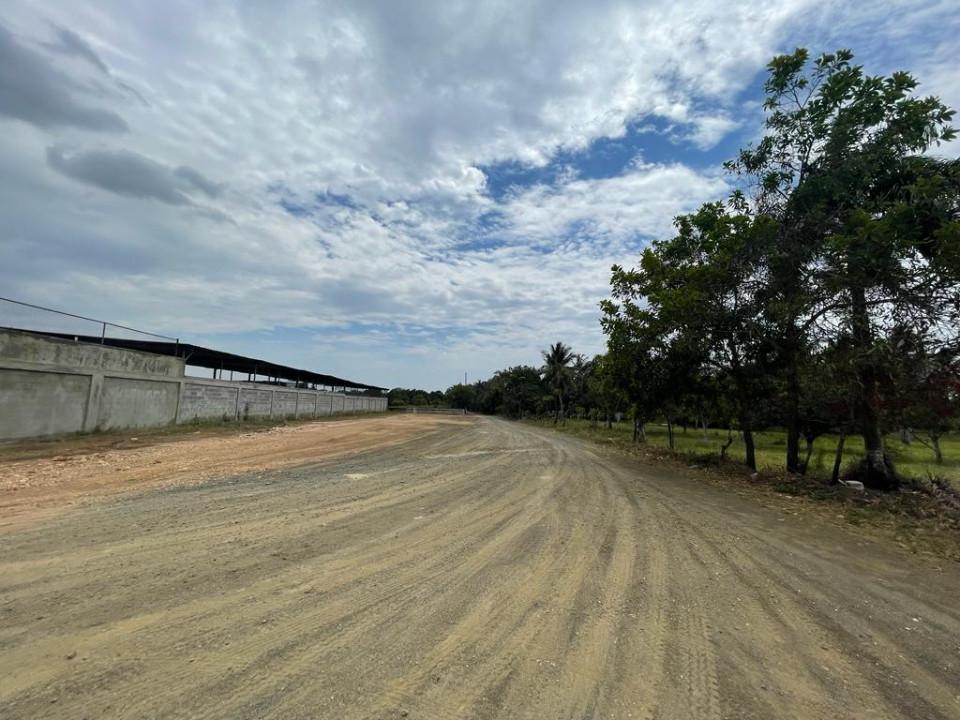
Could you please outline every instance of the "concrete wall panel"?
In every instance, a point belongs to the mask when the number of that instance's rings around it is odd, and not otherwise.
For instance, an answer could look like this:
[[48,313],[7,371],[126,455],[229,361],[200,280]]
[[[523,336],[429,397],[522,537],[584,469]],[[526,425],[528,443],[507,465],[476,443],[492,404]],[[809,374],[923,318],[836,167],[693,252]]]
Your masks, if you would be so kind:
[[176,418],[179,383],[151,380],[104,377],[96,417],[96,428],[102,430],[120,428],[154,427],[173,423]]
[[298,395],[296,412],[298,417],[309,417],[316,415],[317,401],[317,394],[313,392],[300,392]]
[[194,420],[217,419],[232,419],[236,417],[238,387],[234,387],[224,384],[203,383],[190,381],[184,383],[180,403],[180,409],[178,415],[178,422],[188,422]]
[[317,403],[317,416],[328,416],[333,414],[333,405],[334,395],[327,393],[318,394]]
[[0,439],[26,438],[65,433],[82,431],[92,376],[0,369]]
[[240,389],[240,417],[244,418],[251,417],[266,417],[270,415],[272,404],[272,390],[264,390],[244,387]]
[[297,410],[297,397],[298,393],[294,391],[282,391],[278,390],[274,392],[273,416],[278,418],[295,415]]

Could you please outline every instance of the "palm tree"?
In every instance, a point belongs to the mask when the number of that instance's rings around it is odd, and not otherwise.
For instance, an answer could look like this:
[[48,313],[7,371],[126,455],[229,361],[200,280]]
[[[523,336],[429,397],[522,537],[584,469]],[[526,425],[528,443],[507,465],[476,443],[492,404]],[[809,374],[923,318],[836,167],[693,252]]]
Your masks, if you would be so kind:
[[568,366],[574,355],[571,348],[560,342],[552,344],[549,350],[542,352],[545,364],[542,370],[543,379],[553,391],[557,398],[557,410],[555,414],[555,424],[560,420],[564,419],[564,407],[563,400],[564,392],[569,383],[569,370]]

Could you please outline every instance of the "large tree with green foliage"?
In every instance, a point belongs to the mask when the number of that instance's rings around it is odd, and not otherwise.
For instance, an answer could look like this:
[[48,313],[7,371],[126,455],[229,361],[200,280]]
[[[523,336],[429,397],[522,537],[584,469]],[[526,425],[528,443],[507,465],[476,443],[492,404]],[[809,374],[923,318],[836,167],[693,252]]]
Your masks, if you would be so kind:
[[686,337],[671,332],[668,324],[646,302],[643,270],[627,270],[615,265],[611,280],[611,298],[601,302],[601,324],[607,336],[606,370],[618,382],[628,401],[634,425],[634,442],[645,439],[644,425],[659,413],[667,420],[671,448],[673,443],[672,425],[697,362]]
[[595,420],[602,418],[606,426],[610,428],[616,413],[620,412],[626,404],[626,396],[618,380],[616,367],[609,354],[595,356],[592,362],[592,373],[588,381],[588,396],[596,412]]
[[486,412],[494,412],[515,418],[520,418],[536,412],[544,391],[543,384],[541,380],[539,370],[531,366],[520,365],[498,371],[486,384],[496,388],[499,395],[499,404]]
[[753,435],[756,408],[773,359],[761,301],[766,280],[762,265],[768,247],[775,235],[775,223],[765,216],[752,217],[742,197],[736,194],[728,208],[721,203],[707,203],[698,212],[676,218],[677,235],[669,240],[657,241],[643,253],[639,268],[628,271],[614,267],[612,284],[615,296],[622,297],[626,294],[644,301],[645,311],[635,314],[635,321],[644,324],[646,333],[656,335],[656,347],[671,349],[668,353],[659,353],[659,371],[672,395],[661,400],[678,402],[685,386],[693,388],[697,371],[726,375],[731,381],[737,420],[744,437],[747,465],[756,468]]
[[887,77],[867,75],[846,49],[811,60],[806,50],[773,58],[765,86],[766,134],[756,147],[745,149],[727,168],[754,180],[756,210],[779,222],[778,240],[766,259],[771,273],[767,312],[776,329],[775,339],[786,370],[788,432],[787,467],[792,470],[799,468],[800,396],[800,364],[812,341],[810,332],[826,327],[848,334],[857,353],[857,420],[867,449],[861,475],[868,486],[895,488],[897,480],[883,446],[879,385],[882,368],[877,367],[875,348],[878,336],[895,315],[929,325],[955,301],[957,276],[957,163],[940,161],[921,155],[939,141],[953,139],[955,134],[949,123],[953,114],[937,97],[916,97],[917,82],[909,73],[897,72]]

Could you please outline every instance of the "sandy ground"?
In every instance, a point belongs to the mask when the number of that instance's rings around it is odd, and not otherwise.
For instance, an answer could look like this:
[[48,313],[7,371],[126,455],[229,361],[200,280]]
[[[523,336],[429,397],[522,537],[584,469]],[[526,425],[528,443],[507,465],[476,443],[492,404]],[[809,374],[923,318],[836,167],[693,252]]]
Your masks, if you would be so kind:
[[171,437],[129,434],[70,438],[56,444],[37,444],[17,453],[17,446],[4,448],[12,460],[0,459],[0,531],[37,521],[98,496],[151,487],[191,484],[233,475],[305,464],[407,441],[441,427],[465,420],[437,415],[395,415],[382,417],[332,420],[289,426],[285,425],[222,436],[218,431],[235,429],[211,427]]
[[114,495],[77,506],[58,517],[0,535],[0,707],[4,718],[643,718],[960,718],[960,572],[956,565],[934,566],[807,517],[761,507],[753,501],[599,449],[566,436],[489,418],[440,426],[412,441],[308,466],[239,474],[219,480]]

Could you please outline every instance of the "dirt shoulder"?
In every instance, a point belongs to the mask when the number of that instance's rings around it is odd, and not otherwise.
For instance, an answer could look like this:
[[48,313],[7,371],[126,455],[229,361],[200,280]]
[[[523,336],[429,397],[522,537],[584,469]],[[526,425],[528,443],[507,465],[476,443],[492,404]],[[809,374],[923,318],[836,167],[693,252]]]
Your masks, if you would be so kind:
[[526,424],[573,436],[598,445],[612,453],[637,458],[654,467],[675,471],[741,496],[750,498],[766,507],[793,515],[806,514],[840,527],[853,527],[860,533],[885,542],[892,542],[900,548],[919,555],[960,561],[960,514],[957,510],[955,497],[937,498],[936,488],[924,487],[919,482],[896,493],[864,492],[825,484],[819,479],[769,471],[753,472],[742,464],[732,461],[721,462],[717,456],[671,451],[662,447],[625,442],[613,433],[605,432],[603,428],[565,427],[532,421]]
[[28,524],[94,497],[141,489],[185,485],[238,474],[301,465],[397,444],[453,424],[471,422],[463,418],[423,415],[387,415],[273,425],[202,426],[192,430],[178,428],[172,431],[112,433],[107,435],[74,436],[62,440],[5,445],[0,452],[0,531]]

